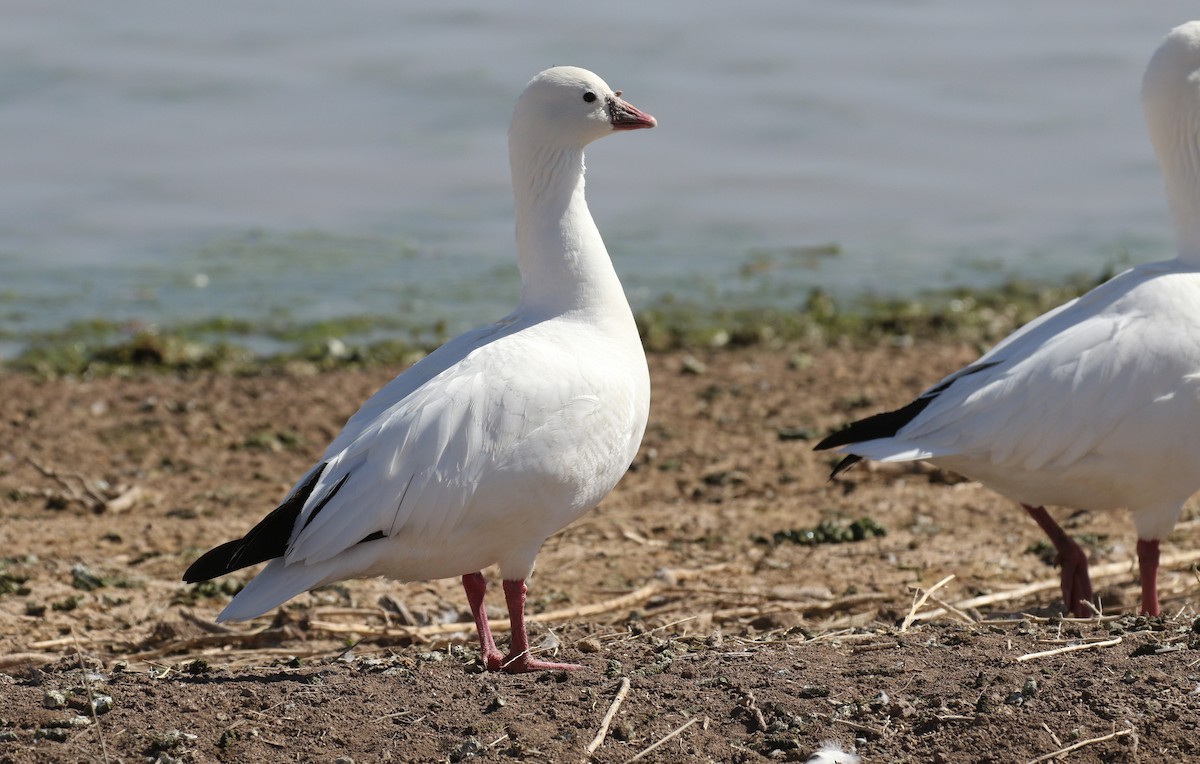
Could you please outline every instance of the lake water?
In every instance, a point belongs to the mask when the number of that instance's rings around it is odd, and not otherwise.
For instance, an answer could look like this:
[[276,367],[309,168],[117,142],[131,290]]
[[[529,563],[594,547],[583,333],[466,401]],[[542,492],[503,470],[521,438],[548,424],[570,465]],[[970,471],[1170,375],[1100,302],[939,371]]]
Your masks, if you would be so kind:
[[[218,315],[279,323],[358,314],[389,315],[459,329],[506,313],[517,295],[505,135],[513,101],[529,77],[546,66],[569,63],[591,68],[660,120],[660,128],[603,139],[589,150],[589,201],[635,306],[668,296],[712,304],[798,305],[816,285],[848,297],[865,293],[905,294],[951,285],[987,285],[1014,275],[1048,279],[1171,254],[1170,226],[1137,95],[1144,65],[1165,32],[1194,13],[1194,3],[919,0],[563,3],[450,1],[429,10],[382,0],[208,0],[198,3],[8,0],[0,29],[0,354],[12,354],[29,335],[90,317],[168,325]],[[834,257],[811,251],[831,243],[840,249]]]

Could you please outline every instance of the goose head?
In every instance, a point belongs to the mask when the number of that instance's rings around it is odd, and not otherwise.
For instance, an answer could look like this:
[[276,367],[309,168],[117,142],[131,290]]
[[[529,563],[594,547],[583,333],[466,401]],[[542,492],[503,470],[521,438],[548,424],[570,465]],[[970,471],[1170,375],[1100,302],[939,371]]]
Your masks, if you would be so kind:
[[656,119],[627,102],[594,73],[577,67],[561,66],[545,70],[534,77],[525,88],[515,107],[510,132],[510,142],[529,142],[548,149],[582,148],[593,141],[615,131],[655,127]]
[[1149,135],[1164,175],[1167,194],[1179,240],[1180,256],[1193,260],[1200,260],[1200,21],[1192,21],[1172,29],[1150,59],[1143,81],[1142,98]]

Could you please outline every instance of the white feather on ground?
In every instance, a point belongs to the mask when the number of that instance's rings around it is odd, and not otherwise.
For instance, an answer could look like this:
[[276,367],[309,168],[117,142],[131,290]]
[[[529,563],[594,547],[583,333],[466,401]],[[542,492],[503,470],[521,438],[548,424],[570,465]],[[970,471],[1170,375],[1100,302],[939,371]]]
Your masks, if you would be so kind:
[[859,764],[861,760],[858,755],[844,750],[837,742],[827,741],[820,744],[822,747],[807,759],[807,764]]

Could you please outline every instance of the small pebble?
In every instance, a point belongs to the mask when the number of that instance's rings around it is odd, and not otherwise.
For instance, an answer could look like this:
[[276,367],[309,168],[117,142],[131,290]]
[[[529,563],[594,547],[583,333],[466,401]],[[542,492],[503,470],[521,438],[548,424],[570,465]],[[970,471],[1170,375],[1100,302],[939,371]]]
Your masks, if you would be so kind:
[[576,648],[582,652],[589,653],[598,653],[602,651],[602,646],[598,639],[594,637],[590,637],[581,640],[576,643]]
[[66,742],[68,734],[67,729],[59,728],[52,728],[48,729],[37,729],[34,734],[34,739],[45,739],[57,742]]
[[689,354],[684,357],[681,362],[681,371],[686,374],[701,375],[707,371],[707,366],[700,360]]
[[64,692],[56,690],[47,690],[44,695],[43,700],[43,707],[50,709],[58,709],[67,707],[67,698]]

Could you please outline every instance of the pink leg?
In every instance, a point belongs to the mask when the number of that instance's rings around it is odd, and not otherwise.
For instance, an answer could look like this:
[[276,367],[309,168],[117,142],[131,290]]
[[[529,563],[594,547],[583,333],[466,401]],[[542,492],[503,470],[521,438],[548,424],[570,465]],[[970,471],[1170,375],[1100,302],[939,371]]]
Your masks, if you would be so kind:
[[524,620],[524,610],[526,598],[526,586],[524,580],[504,580],[503,585],[509,612],[512,636],[509,654],[503,658],[502,669],[508,673],[522,673],[540,670],[573,670],[582,669],[581,665],[549,662],[533,659],[529,653],[528,638]]
[[486,582],[480,571],[462,576],[462,581],[477,629],[481,648],[482,658],[489,671],[500,670],[503,659],[503,655],[496,646],[488,621],[484,605],[484,598],[486,590]]
[[1160,615],[1160,609],[1157,592],[1157,576],[1160,555],[1159,540],[1138,539],[1137,544],[1137,549],[1142,596],[1141,613],[1156,616]]
[[1089,574],[1087,557],[1082,549],[1053,519],[1043,507],[1032,507],[1022,504],[1023,508],[1039,525],[1047,535],[1057,551],[1061,568],[1061,586],[1064,602],[1069,612],[1078,617],[1087,617],[1094,613],[1082,603],[1093,600],[1093,592]]

